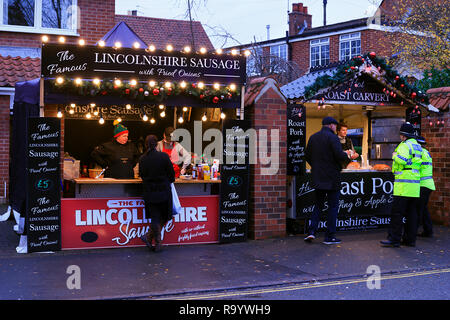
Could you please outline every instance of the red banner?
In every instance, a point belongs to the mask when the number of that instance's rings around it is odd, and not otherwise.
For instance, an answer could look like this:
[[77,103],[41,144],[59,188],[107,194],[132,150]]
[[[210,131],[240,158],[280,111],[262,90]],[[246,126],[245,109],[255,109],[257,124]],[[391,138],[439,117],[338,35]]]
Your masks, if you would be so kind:
[[[116,247],[145,246],[139,237],[149,231],[150,223],[145,217],[145,208],[143,198],[96,198],[94,199],[61,199],[61,238],[62,249],[109,248]],[[168,245],[175,244],[218,243],[218,212],[219,196],[190,196],[179,198],[183,209],[181,213],[173,217],[163,228],[161,233],[162,243]]]

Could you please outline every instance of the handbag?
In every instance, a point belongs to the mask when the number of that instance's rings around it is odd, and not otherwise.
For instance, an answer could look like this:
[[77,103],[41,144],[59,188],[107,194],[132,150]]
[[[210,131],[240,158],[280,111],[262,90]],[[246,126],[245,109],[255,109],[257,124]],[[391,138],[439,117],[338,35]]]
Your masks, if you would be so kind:
[[180,213],[181,213],[182,209],[177,193],[175,188],[174,183],[171,183],[172,197],[172,215],[176,215]]

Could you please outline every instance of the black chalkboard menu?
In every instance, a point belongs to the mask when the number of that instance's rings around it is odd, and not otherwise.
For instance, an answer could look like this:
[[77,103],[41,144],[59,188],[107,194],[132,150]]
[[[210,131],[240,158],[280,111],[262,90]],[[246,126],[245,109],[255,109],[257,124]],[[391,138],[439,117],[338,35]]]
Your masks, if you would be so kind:
[[56,118],[28,118],[27,145],[27,183],[26,224],[27,232],[28,252],[55,251],[61,249],[60,204],[60,119]]
[[420,136],[421,136],[421,112],[419,108],[417,107],[411,107],[406,109],[406,115],[405,113],[406,121],[413,125],[415,135]]
[[288,103],[287,110],[287,175],[303,175],[305,172],[305,162],[304,153],[306,141],[306,121],[305,106],[293,103]]
[[[393,189],[394,177],[392,172],[347,172],[341,174],[341,184],[338,213],[336,225],[338,231],[349,230],[354,230],[371,229],[387,227],[390,221],[390,215],[393,199]],[[311,174],[307,173],[303,176],[297,177],[295,189],[296,195],[296,219],[310,220],[315,207],[315,190],[312,186]],[[319,230],[326,229],[328,201],[324,202],[324,209],[319,226]]]
[[250,128],[250,121],[244,120],[224,120],[223,125],[223,161],[221,169],[220,205],[219,220],[219,242],[224,243],[246,241],[247,237],[249,199],[249,156],[250,150],[249,141],[250,141],[247,130]]

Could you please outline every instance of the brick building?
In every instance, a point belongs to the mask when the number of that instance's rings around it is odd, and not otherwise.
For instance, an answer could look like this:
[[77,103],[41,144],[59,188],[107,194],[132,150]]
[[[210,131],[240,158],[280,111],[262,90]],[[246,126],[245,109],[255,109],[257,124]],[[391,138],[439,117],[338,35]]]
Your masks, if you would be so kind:
[[15,2],[0,0],[0,15],[3,17],[0,24],[0,126],[4,132],[0,140],[0,201],[4,202],[8,199],[9,181],[10,123],[10,115],[14,100],[14,87],[17,82],[30,80],[40,77],[40,65],[42,36],[47,36],[49,42],[58,42],[60,37],[64,37],[64,42],[74,44],[83,39],[87,45],[94,45],[118,23],[123,21],[148,45],[154,45],[159,49],[164,48],[168,44],[172,44],[175,50],[181,50],[184,46],[189,45],[196,49],[203,47],[212,50],[212,45],[200,22],[192,22],[192,34],[189,21],[151,18],[138,16],[133,12],[129,15],[115,15],[115,0],[76,0],[62,2],[61,7],[57,9],[51,8],[46,1],[40,0],[31,1],[21,7]]

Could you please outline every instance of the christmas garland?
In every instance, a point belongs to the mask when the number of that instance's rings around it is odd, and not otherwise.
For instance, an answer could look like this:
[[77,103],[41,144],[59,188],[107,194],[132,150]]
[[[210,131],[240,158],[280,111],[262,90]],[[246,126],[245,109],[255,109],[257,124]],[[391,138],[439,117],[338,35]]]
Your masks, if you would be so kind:
[[[375,67],[382,76],[387,86],[389,86],[392,93],[392,89],[398,90],[407,99],[416,104],[428,104],[429,102],[427,95],[416,87],[408,83],[407,79],[403,77],[382,58],[377,56],[375,52],[372,52],[367,54],[354,57],[346,63],[338,67],[333,76],[327,75],[321,76],[316,79],[314,83],[306,87],[304,96],[306,100],[309,100],[321,90],[327,88],[337,85],[353,78],[361,71],[360,68],[365,63],[369,66]],[[385,88],[384,92],[389,92]]]
[[216,88],[213,86],[184,82],[156,82],[153,84],[135,81],[123,82],[117,84],[115,79],[104,79],[96,83],[93,79],[77,81],[66,77],[59,77],[48,82],[56,92],[81,96],[89,96],[93,97],[100,96],[117,96],[142,102],[155,103],[155,104],[162,103],[169,97],[182,95],[194,98],[206,103],[218,104],[221,101],[235,101],[240,95],[240,91],[236,86],[220,87]]

